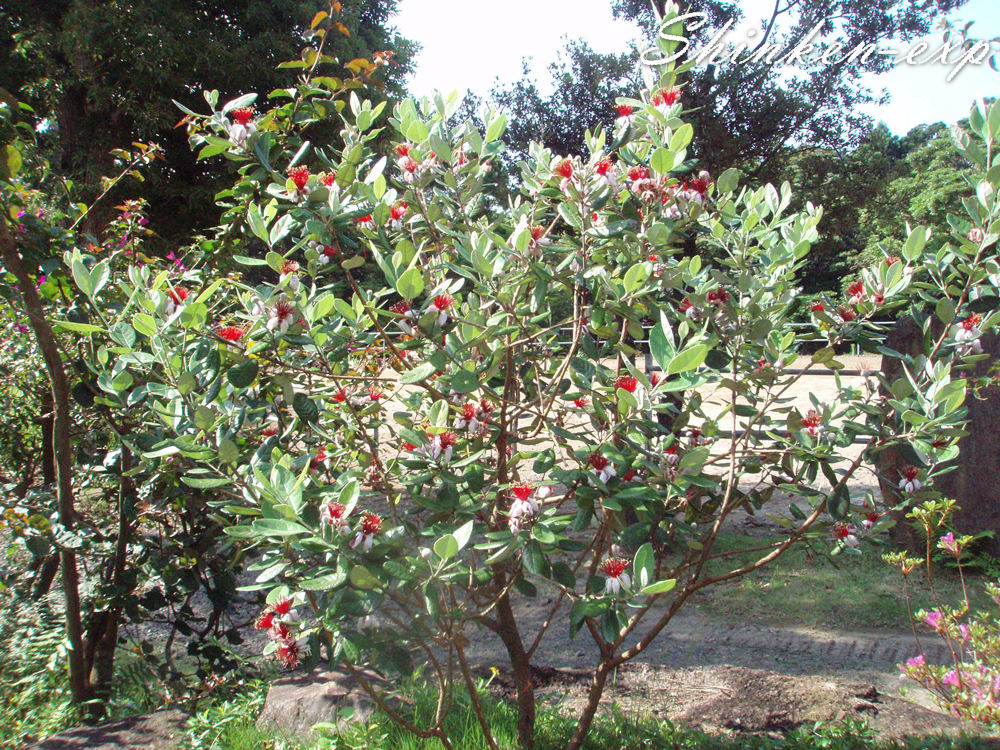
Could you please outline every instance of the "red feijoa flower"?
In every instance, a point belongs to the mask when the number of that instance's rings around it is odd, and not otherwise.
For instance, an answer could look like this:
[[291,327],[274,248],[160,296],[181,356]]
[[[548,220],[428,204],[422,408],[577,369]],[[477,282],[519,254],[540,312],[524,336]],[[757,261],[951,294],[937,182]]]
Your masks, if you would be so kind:
[[961,323],[962,328],[967,331],[970,331],[979,326],[982,321],[982,315],[977,313],[973,313]]
[[455,303],[455,299],[449,294],[442,294],[435,296],[432,302],[433,307],[440,312],[443,312],[451,309]]
[[634,376],[623,375],[617,379],[616,384],[615,382],[616,389],[622,389],[630,393],[635,393],[635,392],[639,385],[638,381]]
[[631,115],[634,109],[632,105],[624,104],[617,106],[616,110],[620,118],[621,117],[627,117]]
[[832,536],[836,539],[845,539],[851,536],[856,530],[853,526],[842,522],[837,522],[832,528]]
[[521,482],[510,486],[511,491],[521,502],[526,502],[531,495],[536,490],[535,485],[529,482]]
[[611,578],[619,578],[625,571],[630,564],[628,560],[623,558],[612,558],[603,562],[600,567],[602,572]]
[[292,598],[281,598],[272,606],[272,610],[279,615],[283,615],[287,614],[291,611],[293,604]]
[[323,463],[327,458],[327,456],[324,449],[320,449],[315,456],[310,459],[310,468],[317,469],[321,467]]
[[887,265],[891,266],[898,262],[901,260],[898,256],[893,255],[886,258]]
[[652,373],[649,377],[651,385],[654,389],[661,381],[661,376],[657,373]]
[[326,187],[332,187],[335,183],[337,174],[335,170],[325,174],[322,179],[322,184]]
[[477,406],[473,403],[468,403],[463,406],[463,419],[469,421],[476,418],[477,410]]
[[458,441],[458,437],[454,432],[447,431],[438,435],[442,449],[454,446]]
[[825,308],[823,304],[819,302],[816,302],[811,305],[810,309],[814,312],[824,312]]
[[299,272],[300,268],[300,264],[296,261],[288,259],[283,261],[281,272],[283,274],[295,274]]
[[582,397],[575,399],[573,403],[578,408],[585,408],[590,402],[589,398],[583,395]]
[[598,161],[595,167],[596,171],[599,175],[605,176],[612,169],[613,165],[612,161],[609,158],[605,157]]
[[335,501],[327,504],[324,510],[324,518],[332,521],[342,519],[346,511],[346,505]]
[[371,401],[378,401],[384,397],[384,392],[377,388],[372,387],[367,390],[367,395]]
[[919,473],[919,469],[915,467],[911,466],[907,466],[902,469],[903,476],[909,481],[913,481],[917,477]]
[[822,421],[821,415],[815,410],[810,409],[802,419],[802,426],[808,428],[815,428],[821,425]]
[[301,649],[297,642],[293,640],[284,640],[279,646],[276,652],[278,656],[286,667],[293,668],[297,666],[301,657]]
[[410,311],[411,307],[409,303],[405,300],[401,300],[390,307],[391,311],[401,315],[404,315]]
[[532,240],[537,242],[541,238],[544,231],[544,227],[535,225],[529,229]]
[[411,174],[415,172],[418,169],[419,165],[413,158],[407,156],[402,159],[400,163],[402,168],[407,172]]
[[710,304],[724,305],[729,301],[730,297],[729,293],[724,288],[720,287],[716,290],[708,293],[707,299]]
[[347,398],[347,394],[346,389],[340,388],[332,397],[333,401],[340,403],[346,402]]
[[688,189],[692,190],[702,195],[707,195],[709,188],[712,183],[711,179],[707,177],[702,177],[700,176],[687,181],[687,185]]
[[689,299],[685,298],[679,305],[679,310],[682,312],[686,312],[692,308],[693,306]]
[[573,166],[570,159],[566,157],[556,168],[557,174],[566,179],[572,178],[573,173]]
[[647,167],[639,165],[631,167],[628,172],[628,180],[635,181],[642,179],[647,179],[649,176],[649,171]]
[[865,290],[863,282],[859,280],[860,281],[855,281],[848,285],[847,290],[848,297],[862,296]]
[[383,520],[380,515],[367,511],[363,515],[361,523],[361,530],[363,534],[373,536],[379,534],[382,528]]
[[339,254],[339,249],[334,245],[322,245],[322,251],[323,255],[328,258],[332,258]]
[[401,220],[405,214],[408,208],[408,203],[402,201],[398,201],[391,207],[391,215],[393,220]]
[[234,122],[244,126],[250,123],[254,116],[254,109],[251,107],[243,107],[234,109],[230,113]]
[[877,511],[871,511],[866,514],[866,519],[871,525],[875,525],[877,522],[883,518],[885,514]]
[[681,95],[680,89],[676,88],[662,90],[660,93],[663,103],[668,106],[671,106],[678,101]]
[[396,146],[396,151],[399,157],[408,157],[411,146],[407,143],[402,143]]
[[294,185],[298,190],[302,190],[306,185],[311,173],[308,167],[304,165],[300,165],[293,168],[288,171],[288,178],[292,180]]
[[848,307],[844,306],[838,306],[838,313],[841,318],[844,322],[849,322],[855,320],[857,317],[857,313],[853,310]]
[[219,337],[229,342],[234,343],[239,342],[245,334],[245,329],[237,326],[228,325],[219,327],[216,332]]
[[603,471],[610,463],[608,459],[599,453],[595,452],[588,457],[588,462],[591,467],[597,471]]
[[191,292],[187,289],[182,287],[175,287],[169,290],[168,293],[173,302],[178,305],[182,305]]
[[265,609],[255,621],[254,626],[256,629],[269,630],[274,626],[274,612],[270,609]]

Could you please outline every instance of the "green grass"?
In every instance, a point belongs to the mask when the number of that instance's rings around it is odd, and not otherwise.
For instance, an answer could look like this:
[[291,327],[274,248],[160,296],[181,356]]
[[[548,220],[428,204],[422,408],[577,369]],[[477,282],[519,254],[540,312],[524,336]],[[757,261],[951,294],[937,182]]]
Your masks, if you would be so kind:
[[[675,727],[668,722],[622,712],[613,706],[595,722],[585,749],[590,750],[779,750],[914,750],[918,748],[946,750],[974,750],[987,747],[980,740],[930,738],[905,744],[879,741],[863,723],[849,723],[838,726],[817,725],[796,730],[780,738],[760,737],[744,735],[712,736]],[[421,739],[407,733],[387,717],[376,714],[366,726],[353,725],[339,735],[332,733],[311,739],[295,738],[256,729],[254,725],[266,688],[263,682],[249,687],[246,694],[202,709],[192,722],[194,731],[186,747],[193,750],[442,750],[438,739]],[[575,727],[575,718],[554,705],[541,704],[537,720],[537,750],[562,750]],[[447,728],[456,750],[487,750],[487,745],[469,708],[467,697],[459,696],[447,720]],[[516,713],[512,706],[482,695],[484,711],[501,750],[516,750]],[[406,692],[418,725],[425,725],[434,712],[434,695],[410,687]]]
[[[846,554],[830,557],[820,548],[811,554],[809,548],[794,547],[775,562],[745,577],[710,588],[691,601],[703,612],[733,620],[821,629],[909,631],[910,625],[901,575],[882,561],[880,552],[869,548],[862,555]],[[956,570],[935,566],[934,585],[943,604],[957,606],[962,602],[962,585]],[[913,611],[934,606],[925,574],[916,572],[910,576],[910,589]],[[762,546],[780,539],[729,535],[720,537],[715,546],[717,552]],[[986,578],[967,574],[966,578],[973,611],[996,609],[981,588]],[[762,553],[742,554],[710,561],[706,567],[707,575],[722,573],[758,558]]]

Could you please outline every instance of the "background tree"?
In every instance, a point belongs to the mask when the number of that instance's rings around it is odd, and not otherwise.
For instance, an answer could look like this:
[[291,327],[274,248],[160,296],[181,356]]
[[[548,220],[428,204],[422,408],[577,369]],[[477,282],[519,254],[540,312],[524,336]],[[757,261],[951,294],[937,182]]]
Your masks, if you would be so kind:
[[[253,90],[262,96],[293,83],[290,71],[276,69],[281,62],[299,59],[311,21],[318,11],[332,9],[328,0],[101,0],[52,0],[42,3],[31,0],[5,0],[0,5],[0,26],[13,31],[0,39],[0,79],[18,98],[30,104],[44,121],[43,140],[56,169],[84,189],[83,199],[96,195],[100,175],[113,172],[112,148],[129,148],[134,141],[158,142],[167,158],[150,174],[143,192],[149,203],[151,224],[163,238],[183,240],[193,231],[217,223],[219,212],[212,199],[225,182],[202,167],[188,147],[184,128],[174,128],[181,116],[171,99],[191,107],[201,106],[201,90],[218,89],[223,101]],[[340,32],[326,41],[325,52],[345,63],[355,58],[370,59],[375,51],[393,50],[393,64],[384,69],[385,95],[399,94],[415,48],[388,24],[397,7],[397,0],[354,0],[341,4]],[[95,214],[90,228],[104,224],[108,216]]]

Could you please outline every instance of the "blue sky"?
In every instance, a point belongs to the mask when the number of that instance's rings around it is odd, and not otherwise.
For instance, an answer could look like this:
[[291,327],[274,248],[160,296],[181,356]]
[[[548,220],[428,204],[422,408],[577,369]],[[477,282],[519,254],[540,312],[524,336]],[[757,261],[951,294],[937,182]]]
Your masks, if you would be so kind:
[[[541,81],[547,81],[546,66],[555,59],[566,38],[585,38],[597,52],[623,52],[638,34],[635,26],[612,18],[609,0],[506,0],[501,4],[480,4],[466,0],[402,0],[395,24],[403,35],[424,45],[410,83],[413,94],[425,95],[436,87],[446,91],[454,89],[485,94],[496,81],[509,82],[520,78],[523,57],[532,57],[531,65]],[[919,123],[942,120],[950,124],[967,115],[974,99],[984,96],[1000,96],[1000,75],[985,64],[976,67],[969,65],[950,82],[946,81],[950,69],[940,66],[905,66],[880,76],[870,76],[869,85],[876,90],[886,88],[891,96],[891,104],[866,110],[901,135]],[[981,37],[1000,36],[1000,0],[972,0],[952,16],[962,20],[976,20],[975,31]],[[741,3],[750,26],[772,9],[772,0],[746,0]],[[939,32],[929,39],[932,51],[940,45]],[[730,36],[734,42],[744,39],[739,29]]]

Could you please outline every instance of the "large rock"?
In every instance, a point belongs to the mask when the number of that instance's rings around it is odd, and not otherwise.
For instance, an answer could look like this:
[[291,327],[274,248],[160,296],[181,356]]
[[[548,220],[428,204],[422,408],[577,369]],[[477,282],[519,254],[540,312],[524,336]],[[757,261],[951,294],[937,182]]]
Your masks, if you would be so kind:
[[[994,530],[994,538],[985,541],[987,552],[1000,557],[1000,427],[1000,388],[991,385],[982,400],[970,396],[965,403],[968,409],[968,434],[959,441],[960,456],[956,461],[954,470],[935,479],[935,488],[946,497],[955,499],[960,507],[953,520],[957,531],[968,534]],[[902,353],[913,355],[922,350],[922,335],[919,328],[910,318],[901,321],[887,336],[886,346]],[[916,551],[923,551],[923,534],[916,533],[910,523],[899,514],[893,532],[896,541]],[[970,377],[981,377],[1000,357],[1000,337],[989,333],[981,338],[984,353],[991,354],[990,358],[967,372]],[[899,477],[899,471],[906,462],[891,449],[880,454],[879,467],[883,475],[890,478]],[[902,375],[900,361],[885,355],[882,370],[890,383]],[[891,505],[898,503],[898,495],[885,481],[881,481],[884,502]]]
[[[273,729],[288,735],[303,735],[309,733],[312,726],[318,723],[333,723],[341,725],[346,721],[355,722],[367,720],[376,708],[373,700],[348,673],[325,671],[318,669],[312,672],[293,675],[276,680],[269,689],[262,712],[257,723],[258,728]],[[389,685],[375,674],[363,672],[365,679],[371,682],[378,691],[385,691]]]
[[144,715],[137,715],[121,721],[107,723],[90,727],[82,727],[53,735],[37,743],[27,746],[25,750],[170,750],[179,746],[186,733],[185,726],[188,716],[179,710],[167,709]]

